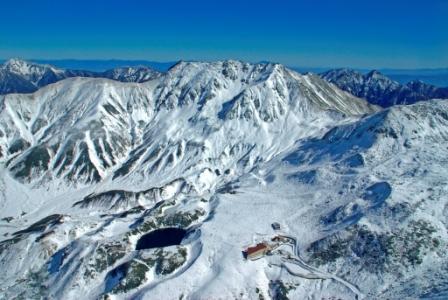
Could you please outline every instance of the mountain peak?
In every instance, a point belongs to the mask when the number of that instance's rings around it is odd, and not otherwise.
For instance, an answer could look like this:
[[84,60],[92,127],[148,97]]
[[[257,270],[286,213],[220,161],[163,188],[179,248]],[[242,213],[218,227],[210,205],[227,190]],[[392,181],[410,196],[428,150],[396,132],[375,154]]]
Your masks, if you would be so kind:
[[358,72],[345,69],[335,69],[319,74],[322,78],[336,85],[343,90],[348,92],[358,97],[368,100],[370,103],[386,107],[398,104],[411,104],[423,100],[435,99],[437,98],[442,99],[448,97],[448,89],[444,88],[438,88],[432,85],[424,83],[420,81],[412,81],[403,85],[389,78],[377,70],[373,70],[364,75]]
[[28,62],[22,59],[18,58],[11,58],[6,61],[5,60],[4,66],[23,65],[28,64]]
[[366,78],[383,79],[387,79],[391,80],[388,78],[380,72],[377,70],[373,70],[369,72],[365,75]]
[[347,68],[340,68],[336,69],[332,69],[322,73],[320,75],[322,78],[330,82],[334,83],[334,81],[345,80],[343,81],[352,80],[361,80],[363,76],[361,73],[353,69]]
[[2,67],[7,70],[12,71],[16,71],[23,70],[31,65],[30,63],[24,60],[17,58],[11,58],[4,63]]
[[33,92],[40,88],[64,79],[74,77],[87,77],[106,78],[124,82],[135,82],[139,83],[151,80],[163,74],[147,66],[128,66],[111,69],[103,72],[95,72],[79,70],[61,69],[55,67],[51,65],[35,63],[17,58],[11,58],[2,65],[0,65],[0,70],[3,74],[3,81],[0,86],[0,95],[11,93],[28,93]]
[[51,71],[55,73],[60,73],[64,71],[49,65],[38,64],[28,61],[17,58],[12,58],[7,61],[3,64],[3,69],[7,70],[7,71],[22,75],[35,77],[40,76],[47,71]]

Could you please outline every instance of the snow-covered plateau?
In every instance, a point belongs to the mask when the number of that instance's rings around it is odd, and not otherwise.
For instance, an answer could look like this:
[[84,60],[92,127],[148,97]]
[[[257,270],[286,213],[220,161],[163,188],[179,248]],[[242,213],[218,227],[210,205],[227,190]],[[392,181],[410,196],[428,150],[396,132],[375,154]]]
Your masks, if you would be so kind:
[[[31,94],[7,94],[0,99],[0,298],[7,299],[374,299],[444,298],[448,297],[448,183],[448,100],[438,99],[382,109],[339,89],[316,75],[301,75],[277,64],[250,64],[236,61],[211,62],[180,62],[165,73],[143,83],[127,83],[97,78],[68,78],[46,86]],[[269,249],[256,259],[247,256],[248,249],[258,244]]]

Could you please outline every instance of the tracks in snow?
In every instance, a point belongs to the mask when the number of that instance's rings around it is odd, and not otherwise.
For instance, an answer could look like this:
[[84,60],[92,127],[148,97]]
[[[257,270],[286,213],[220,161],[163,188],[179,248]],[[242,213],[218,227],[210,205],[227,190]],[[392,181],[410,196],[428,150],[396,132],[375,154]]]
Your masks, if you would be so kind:
[[[298,243],[297,239],[291,236],[287,235],[282,235],[292,241],[293,241],[293,255],[281,250],[277,251],[278,254],[282,255],[280,264],[272,263],[270,265],[275,265],[285,269],[289,273],[292,275],[308,279],[331,279],[338,282],[342,284],[352,291],[356,295],[356,299],[363,299],[364,296],[360,290],[356,286],[345,280],[335,275],[318,270],[318,269],[307,264],[300,255],[299,250]],[[296,266],[297,270],[293,270],[293,267],[287,265],[290,264]]]

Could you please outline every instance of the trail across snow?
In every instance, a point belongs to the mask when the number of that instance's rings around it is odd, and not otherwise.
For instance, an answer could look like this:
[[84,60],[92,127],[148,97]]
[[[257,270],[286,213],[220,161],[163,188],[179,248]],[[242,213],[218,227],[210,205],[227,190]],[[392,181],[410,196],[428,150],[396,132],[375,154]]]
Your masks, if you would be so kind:
[[[278,266],[285,269],[292,275],[308,279],[331,279],[341,283],[349,289],[355,294],[357,299],[363,299],[364,297],[363,293],[355,286],[349,282],[335,275],[321,271],[318,269],[307,264],[300,255],[300,252],[298,242],[296,238],[292,236],[282,234],[283,237],[290,239],[293,243],[293,254],[281,250],[277,251],[274,251],[273,255],[280,255],[282,263],[281,264],[271,263],[269,264]],[[288,264],[293,264],[300,267],[300,268],[309,272],[309,274],[302,273],[292,269]]]

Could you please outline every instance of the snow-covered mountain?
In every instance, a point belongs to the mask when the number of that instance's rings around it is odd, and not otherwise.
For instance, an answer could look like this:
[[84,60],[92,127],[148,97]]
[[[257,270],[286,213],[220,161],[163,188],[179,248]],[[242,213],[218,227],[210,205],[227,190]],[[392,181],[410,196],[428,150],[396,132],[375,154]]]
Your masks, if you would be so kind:
[[111,69],[100,73],[95,77],[107,78],[123,82],[134,82],[139,83],[143,82],[148,81],[160,75],[160,73],[148,67],[142,66],[137,66],[135,67],[122,67]]
[[412,81],[404,85],[392,80],[379,72],[375,70],[365,74],[349,69],[335,69],[319,74],[322,78],[336,85],[340,88],[358,97],[368,100],[370,103],[384,107],[388,107],[399,104],[411,104],[423,100],[427,100],[441,98],[448,98],[448,88],[441,88],[419,81]]
[[0,94],[15,93],[28,93],[36,91],[39,88],[66,78],[79,76],[86,77],[92,77],[94,73],[83,71],[66,70],[59,69],[49,65],[42,65],[29,62],[18,59],[10,59],[0,66],[0,72],[4,77],[0,84],[4,87],[0,90]]
[[[45,87],[33,94],[11,94],[0,97],[0,235],[0,265],[7,271],[0,275],[0,290],[5,297],[74,299],[82,295],[87,299],[108,298],[178,299],[239,298],[246,299],[288,296],[294,299],[310,298],[389,298],[434,295],[446,289],[446,204],[445,155],[448,145],[447,100],[437,100],[383,110],[349,94],[315,75],[301,75],[277,64],[251,64],[233,61],[211,63],[180,62],[166,73],[144,83],[127,83],[95,78],[70,78]],[[271,250],[271,254],[254,261],[244,259],[241,251],[251,244],[270,241],[275,234],[270,226],[275,222],[280,223],[282,241],[296,241]]]
[[113,69],[102,72],[94,72],[78,70],[64,70],[48,65],[38,64],[17,59],[10,59],[0,66],[0,94],[19,93],[31,93],[46,85],[51,84],[70,77],[86,77],[107,78],[124,82],[141,82],[150,80],[160,75],[160,73],[147,67],[125,67]]

